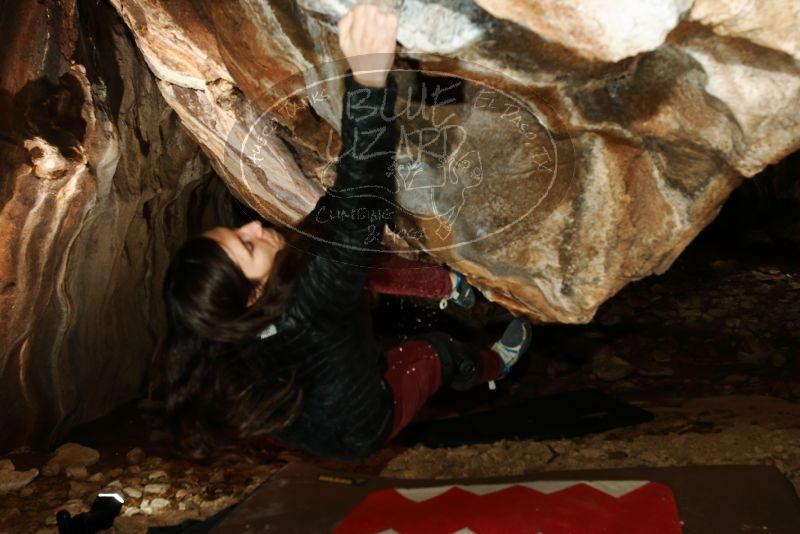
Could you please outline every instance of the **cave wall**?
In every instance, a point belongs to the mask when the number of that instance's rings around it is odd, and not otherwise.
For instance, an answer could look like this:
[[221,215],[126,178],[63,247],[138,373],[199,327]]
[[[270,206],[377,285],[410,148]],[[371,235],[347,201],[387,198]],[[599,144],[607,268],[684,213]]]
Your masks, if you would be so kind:
[[0,334],[0,451],[24,444],[47,445],[59,439],[71,426],[103,415],[119,403],[141,395],[144,378],[164,320],[160,288],[171,253],[190,231],[230,220],[227,188],[213,174],[205,156],[159,93],[153,77],[113,8],[96,2],[67,0],[56,2],[6,2],[0,37],[4,53],[0,70],[0,153]]
[[[488,298],[542,322],[586,323],[606,300],[631,281],[665,271],[700,230],[710,222],[736,185],[800,146],[800,70],[797,31],[800,7],[773,0],[641,2],[637,0],[594,0],[578,3],[555,0],[440,0],[433,2],[406,0],[402,6],[396,71],[400,84],[400,109],[418,112],[423,101],[437,110],[403,114],[398,121],[407,134],[401,141],[397,171],[400,212],[384,243],[398,250],[422,250],[462,271]],[[306,214],[333,179],[330,163],[337,150],[342,81],[336,77],[347,68],[337,44],[336,23],[353,2],[346,0],[191,0],[110,0],[131,29],[165,99],[212,158],[212,165],[244,201],[272,221],[293,224]],[[432,154],[427,133],[444,148]],[[445,89],[431,105],[437,82]]]

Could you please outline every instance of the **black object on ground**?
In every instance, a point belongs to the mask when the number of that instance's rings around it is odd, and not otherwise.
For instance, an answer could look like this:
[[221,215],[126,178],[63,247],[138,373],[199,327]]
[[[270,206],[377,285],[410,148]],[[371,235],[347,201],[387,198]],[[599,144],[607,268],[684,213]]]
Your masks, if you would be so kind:
[[114,519],[120,512],[123,502],[121,497],[108,495],[100,495],[96,498],[91,506],[90,511],[73,516],[65,510],[61,510],[56,514],[56,518],[59,534],[91,534],[111,528],[113,525]]
[[421,443],[430,448],[449,447],[518,439],[533,440],[545,440],[571,438],[651,421],[654,415],[650,412],[594,390],[581,390],[529,399],[507,406],[483,412],[450,418],[412,423],[398,438],[406,445]]

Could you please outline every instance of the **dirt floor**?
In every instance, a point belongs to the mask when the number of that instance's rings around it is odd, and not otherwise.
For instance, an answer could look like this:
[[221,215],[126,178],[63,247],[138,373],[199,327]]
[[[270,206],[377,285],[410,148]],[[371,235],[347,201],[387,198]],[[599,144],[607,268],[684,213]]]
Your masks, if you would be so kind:
[[[54,512],[64,507],[74,513],[87,509],[97,491],[106,488],[123,492],[128,500],[115,528],[116,532],[144,532],[147,526],[175,524],[187,518],[205,518],[243,498],[287,462],[312,462],[334,469],[408,478],[464,477],[521,474],[536,470],[706,464],[768,464],[777,466],[800,491],[800,285],[800,258],[765,235],[743,236],[733,246],[711,230],[690,247],[667,274],[634,283],[604,305],[593,322],[584,326],[536,326],[534,347],[495,392],[485,388],[466,393],[442,392],[421,413],[421,420],[483,410],[531,397],[592,387],[655,413],[653,422],[578,438],[537,442],[511,441],[443,449],[391,445],[366,461],[354,463],[320,462],[296,452],[278,452],[274,460],[252,464],[240,462],[214,468],[175,458],[166,439],[158,402],[143,401],[118,409],[112,416],[75,431],[68,439],[98,450],[101,460],[87,468],[51,476],[40,475],[24,487],[0,497],[0,532],[56,532]],[[452,306],[444,311],[421,300],[384,297],[375,308],[376,326],[388,342],[399,333],[444,329],[461,338],[483,344],[498,337],[509,314],[483,299],[469,314]],[[8,456],[18,471],[43,467],[50,455],[23,450]]]

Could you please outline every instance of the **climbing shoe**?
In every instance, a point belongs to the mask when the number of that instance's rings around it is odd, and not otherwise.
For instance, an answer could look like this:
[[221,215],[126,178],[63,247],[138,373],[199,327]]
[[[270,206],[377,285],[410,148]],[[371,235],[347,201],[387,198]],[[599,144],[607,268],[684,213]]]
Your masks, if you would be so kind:
[[[521,355],[524,354],[531,344],[532,330],[532,326],[529,320],[523,317],[516,317],[507,326],[501,339],[494,343],[490,348],[500,356],[504,363],[503,371],[498,380],[504,378],[509,372],[511,368],[518,360]],[[494,389],[494,380],[489,383],[490,389]]]
[[465,277],[456,271],[452,271],[456,276],[457,280],[449,296],[440,300],[440,308],[443,309],[447,307],[448,301],[452,301],[456,304],[464,308],[468,309],[474,306],[476,300],[474,288],[467,282]]

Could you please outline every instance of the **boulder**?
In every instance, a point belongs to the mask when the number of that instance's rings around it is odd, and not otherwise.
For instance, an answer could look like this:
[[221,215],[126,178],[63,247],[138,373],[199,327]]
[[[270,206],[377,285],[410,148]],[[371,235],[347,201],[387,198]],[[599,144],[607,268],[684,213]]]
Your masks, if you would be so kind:
[[[691,240],[714,218],[733,188],[800,146],[800,65],[794,55],[798,9],[777,9],[777,2],[740,2],[745,12],[718,1],[671,0],[663,2],[589,0],[578,9],[561,0],[446,2],[433,4],[410,0],[403,4],[398,35],[398,127],[402,129],[396,169],[399,211],[383,245],[401,250],[418,249],[459,268],[487,298],[541,322],[587,323],[601,304],[630,282],[666,271]],[[335,178],[332,162],[338,151],[344,61],[338,47],[336,22],[353,2],[341,0],[302,0],[294,4],[264,0],[173,2],[113,0],[158,80],[159,89],[212,159],[212,164],[242,199],[272,222],[291,226],[304,217]],[[774,21],[782,31],[767,36],[768,21]]]

